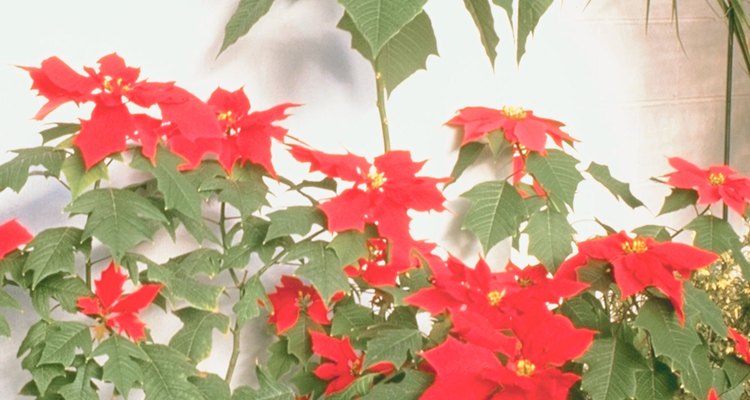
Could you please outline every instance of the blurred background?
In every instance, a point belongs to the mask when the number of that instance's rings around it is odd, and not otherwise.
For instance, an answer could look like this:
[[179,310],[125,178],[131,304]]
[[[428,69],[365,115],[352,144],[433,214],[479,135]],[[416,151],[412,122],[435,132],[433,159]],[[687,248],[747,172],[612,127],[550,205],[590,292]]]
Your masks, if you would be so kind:
[[[679,0],[679,40],[669,0],[651,0],[650,19],[646,30],[646,1],[580,0],[556,1],[543,16],[520,64],[516,64],[513,32],[504,15],[494,9],[500,44],[494,69],[486,58],[476,28],[461,1],[431,1],[425,6],[435,30],[440,57],[429,57],[426,71],[419,71],[395,90],[387,103],[393,148],[410,150],[416,160],[427,160],[424,175],[448,176],[456,159],[459,133],[443,125],[460,107],[517,105],[565,123],[567,133],[580,140],[573,155],[582,160],[582,169],[591,161],[609,165],[614,177],[627,182],[648,207],[632,210],[616,202],[604,188],[586,182],[580,186],[573,221],[580,240],[602,232],[594,216],[616,229],[628,229],[653,222],[668,188],[648,179],[670,172],[667,157],[680,156],[702,166],[722,163],[723,151],[727,25],[712,0]],[[244,87],[254,109],[265,109],[282,102],[303,103],[283,124],[291,134],[326,152],[350,152],[374,158],[382,148],[375,98],[375,82],[370,64],[350,48],[350,35],[334,27],[344,11],[335,0],[278,0],[248,35],[217,57],[226,23],[238,4],[236,0],[133,0],[126,2],[83,0],[71,2],[40,0],[0,3],[0,163],[13,158],[9,150],[42,144],[38,132],[46,126],[31,118],[45,101],[29,90],[31,80],[17,65],[35,66],[54,54],[76,69],[93,64],[102,56],[114,51],[142,70],[141,77],[159,81],[173,81],[204,99],[218,86],[231,90]],[[479,181],[507,177],[509,165],[487,163],[468,172],[460,181],[446,190],[448,213],[415,215],[412,235],[439,243],[472,264],[481,250],[471,235],[459,232],[458,216],[469,204],[458,196]],[[57,183],[37,177],[18,194],[6,190],[0,194],[0,222],[16,217],[33,232],[70,222],[61,211],[71,198]],[[750,80],[738,50],[734,63],[731,166],[745,174],[750,171]],[[0,338],[0,398],[13,398],[30,376],[20,369],[14,353],[36,313],[4,312],[12,323],[13,338]],[[254,359],[265,355],[264,321],[258,319],[251,329],[243,330],[243,351],[233,384],[251,383]],[[216,334],[213,355],[198,367],[224,375],[232,337]],[[160,262],[195,243],[160,239],[140,249]],[[160,326],[153,338],[164,343],[180,326],[178,319],[153,308],[145,319]],[[297,180],[306,170],[276,146],[274,163],[281,174]],[[89,112],[68,104],[47,117],[47,121],[73,122]],[[510,257],[521,263],[524,258],[500,245],[487,256],[492,267],[501,268]],[[667,225],[682,218],[679,212],[658,220]],[[21,301],[27,296],[12,292]],[[273,275],[265,283],[274,285]]]

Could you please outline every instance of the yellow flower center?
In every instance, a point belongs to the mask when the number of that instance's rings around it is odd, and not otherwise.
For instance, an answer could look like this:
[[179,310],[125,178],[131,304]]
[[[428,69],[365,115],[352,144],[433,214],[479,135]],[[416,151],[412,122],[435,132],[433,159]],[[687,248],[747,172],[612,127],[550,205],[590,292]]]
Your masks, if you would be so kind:
[[384,174],[375,170],[373,170],[368,174],[369,186],[371,189],[376,190],[383,186],[386,180]]
[[361,367],[361,361],[360,359],[356,359],[350,363],[350,368],[352,375],[359,375]]
[[217,117],[219,121],[227,121],[232,119],[232,112],[231,110],[227,110],[227,111],[219,113]]
[[534,373],[535,369],[535,365],[526,359],[522,359],[517,362],[516,367],[516,372],[518,376],[522,376],[526,377],[530,376]]
[[109,331],[104,321],[102,321],[93,326],[93,331],[94,339],[98,341],[100,341],[106,337],[108,335]]
[[529,278],[520,278],[518,281],[519,286],[520,286],[523,288],[525,288],[533,285],[534,283],[535,282],[531,279]]
[[522,107],[510,106],[504,106],[502,109],[503,114],[510,118],[517,119],[522,119],[526,117],[527,113]]
[[505,292],[504,289],[501,293],[501,291],[493,290],[487,294],[487,298],[490,305],[494,307],[498,305],[501,301],[504,296]]
[[300,290],[297,294],[297,304],[301,309],[305,310],[311,305],[312,301],[312,299],[310,295]]
[[103,83],[104,90],[107,92],[113,92],[115,85],[119,87],[122,92],[126,92],[130,90],[130,86],[128,85],[122,85],[123,81],[123,79],[121,78],[117,78],[114,82],[114,86],[113,83],[113,79],[109,77],[106,77]]
[[719,172],[717,173],[710,173],[709,177],[708,179],[710,184],[714,186],[722,185],[725,181],[725,175]]
[[632,253],[638,254],[646,252],[648,248],[644,240],[639,238],[637,238],[630,241],[627,241],[622,244],[622,250],[627,254],[634,254]]

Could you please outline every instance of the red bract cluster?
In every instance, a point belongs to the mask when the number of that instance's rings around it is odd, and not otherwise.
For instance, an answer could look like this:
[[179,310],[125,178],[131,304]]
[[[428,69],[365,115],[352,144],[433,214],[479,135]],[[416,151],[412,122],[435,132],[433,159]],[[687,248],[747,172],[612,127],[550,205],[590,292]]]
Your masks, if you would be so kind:
[[0,225],[0,260],[2,260],[5,256],[18,248],[18,247],[27,243],[32,240],[32,235],[19,223],[15,220],[11,220]]
[[89,168],[106,157],[127,150],[127,139],[136,140],[146,121],[154,120],[145,114],[131,114],[128,104],[133,104],[147,109],[157,104],[161,111],[163,123],[178,129],[187,140],[195,141],[200,138],[219,137],[222,133],[212,110],[195,96],[171,83],[139,81],[140,69],[126,66],[123,59],[114,53],[99,59],[99,70],[85,66],[86,75],[79,74],[58,58],[53,57],[43,61],[40,68],[24,66],[33,80],[32,88],[38,90],[40,95],[47,98],[48,102],[40,110],[34,118],[42,119],[51,111],[68,102],[82,103],[93,102],[94,107],[89,120],[81,120],[81,129],[74,139],[74,143],[80,148],[86,167]]
[[275,176],[275,170],[271,162],[271,138],[282,141],[287,130],[273,124],[286,118],[286,110],[297,105],[289,103],[282,104],[265,111],[250,112],[250,102],[242,88],[232,92],[219,88],[212,93],[207,103],[221,128],[222,135],[192,140],[181,133],[179,127],[165,127],[155,124],[156,129],[143,129],[144,152],[148,155],[154,154],[156,145],[160,141],[166,142],[172,151],[186,159],[187,163],[183,168],[191,169],[198,165],[206,154],[216,155],[220,164],[230,173],[237,162],[244,163],[249,162],[261,165],[271,174]]
[[281,277],[281,286],[276,286],[276,292],[269,294],[268,297],[273,307],[273,311],[269,317],[268,322],[276,325],[277,334],[281,334],[287,331],[296,324],[299,319],[300,314],[304,314],[317,323],[323,325],[327,325],[331,323],[328,317],[328,309],[318,293],[313,287],[304,285],[298,278],[286,275]]
[[695,189],[698,193],[698,202],[702,204],[712,204],[721,200],[730,208],[739,214],[743,216],[750,196],[750,179],[740,175],[728,166],[722,165],[711,166],[707,169],[701,169],[695,165],[681,158],[673,157],[668,160],[670,164],[676,171],[668,174],[668,184],[681,189]]
[[[415,264],[411,254],[412,249],[422,250],[427,246],[414,240],[409,232],[410,218],[407,211],[442,211],[445,199],[436,186],[447,179],[416,176],[424,163],[412,161],[410,153],[405,151],[391,151],[375,158],[372,164],[362,157],[350,154],[344,155],[333,155],[293,145],[291,152],[296,159],[310,164],[310,171],[319,171],[332,178],[337,178],[354,183],[352,187],[345,190],[337,196],[322,203],[320,207],[327,217],[328,229],[333,232],[340,232],[352,229],[363,231],[367,223],[377,225],[379,236],[387,240],[389,249],[388,254],[388,262],[396,272],[404,271]],[[396,273],[391,273],[392,280],[391,284],[395,282]]]
[[750,364],[750,345],[748,342],[747,338],[738,331],[732,328],[728,328],[728,333],[729,337],[735,342],[735,351],[737,354],[745,363]]
[[657,288],[667,296],[672,304],[680,322],[684,324],[683,291],[683,282],[691,277],[693,271],[707,266],[719,258],[716,254],[684,244],[669,242],[658,242],[651,238],[645,237],[630,238],[624,231],[601,238],[589,240],[578,244],[579,253],[562,264],[558,272],[558,276],[566,276],[574,280],[578,268],[587,264],[589,260],[597,260],[609,262],[613,268],[614,280],[620,289],[622,298],[627,298],[650,287]]
[[160,284],[144,284],[131,294],[123,295],[123,286],[127,278],[116,264],[112,263],[102,272],[101,278],[95,281],[96,288],[94,297],[80,297],[76,304],[83,314],[100,318],[103,325],[98,325],[97,337],[103,336],[105,327],[115,329],[120,333],[124,332],[132,339],[136,341],[142,340],[145,336],[145,324],[139,319],[137,314],[150,305],[162,287]]
[[[347,336],[342,339],[331,337],[323,333],[315,331],[310,331],[313,353],[321,357],[323,362],[314,370],[314,374],[319,378],[329,382],[325,390],[327,395],[342,391],[350,385],[363,371],[364,355],[357,355],[354,350]],[[393,370],[392,364],[388,363],[378,363],[365,370],[370,372],[387,373]]]
[[484,261],[480,260],[474,269],[469,268],[453,257],[445,265],[433,262],[434,287],[423,289],[406,299],[407,303],[421,307],[435,315],[447,312],[453,324],[453,335],[446,342],[424,354],[425,358],[436,372],[435,382],[421,398],[436,400],[460,398],[467,399],[565,399],[570,388],[581,377],[561,370],[562,365],[582,355],[592,342],[595,332],[587,329],[578,329],[565,317],[549,311],[551,306],[586,289],[587,285],[562,277],[549,277],[542,265],[521,269],[511,265],[505,272],[492,273]]
[[[576,140],[560,129],[564,124],[558,121],[534,116],[533,111],[511,106],[506,106],[499,110],[483,107],[467,107],[459,110],[457,115],[446,123],[447,125],[463,127],[464,133],[462,145],[472,142],[481,140],[493,131],[501,130],[506,140],[513,145],[513,172],[514,182],[518,182],[524,174],[525,159],[529,151],[546,154],[547,135],[549,135],[556,144],[561,147],[563,143],[573,144]],[[535,187],[536,192],[540,192],[540,188]]]

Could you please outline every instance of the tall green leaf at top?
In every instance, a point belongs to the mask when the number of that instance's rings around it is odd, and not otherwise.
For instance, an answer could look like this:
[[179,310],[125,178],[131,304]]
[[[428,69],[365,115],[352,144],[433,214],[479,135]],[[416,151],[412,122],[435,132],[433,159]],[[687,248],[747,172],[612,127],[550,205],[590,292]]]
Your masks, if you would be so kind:
[[553,2],[553,0],[519,0],[518,5],[517,54],[517,62],[520,62],[526,50],[526,42],[528,38],[534,31],[541,17],[547,10]]
[[269,11],[274,0],[240,0],[240,3],[228,22],[225,27],[225,33],[222,46],[218,54],[220,54],[241,37],[248,33],[255,23]]
[[497,53],[496,48],[499,43],[499,38],[495,30],[494,23],[494,19],[491,12],[489,0],[464,0],[464,5],[471,16],[479,32],[481,42],[490,61],[493,66]]
[[377,57],[382,49],[389,40],[395,36],[420,13],[427,0],[339,0],[348,13],[357,29],[368,44],[373,57]]

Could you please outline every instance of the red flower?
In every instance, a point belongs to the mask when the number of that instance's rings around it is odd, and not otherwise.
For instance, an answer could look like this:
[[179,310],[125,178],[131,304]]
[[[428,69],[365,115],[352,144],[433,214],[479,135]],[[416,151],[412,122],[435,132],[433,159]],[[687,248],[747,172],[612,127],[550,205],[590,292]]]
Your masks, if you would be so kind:
[[[362,373],[362,367],[364,363],[364,355],[357,355],[352,347],[348,337],[341,339],[328,336],[324,333],[316,331],[309,331],[311,338],[313,353],[330,362],[323,362],[314,370],[314,374],[319,378],[329,382],[324,393],[329,395],[345,389]],[[386,374],[393,370],[392,364],[383,362],[374,365],[366,370]]]
[[424,352],[423,356],[436,372],[436,376],[432,385],[425,391],[419,400],[452,400],[456,399],[469,400],[484,400],[495,397],[489,397],[498,390],[498,384],[485,378],[485,371],[503,368],[495,354],[491,351],[485,348],[468,343],[461,342],[449,336],[445,342],[434,348]]
[[258,111],[250,113],[250,103],[242,88],[232,92],[219,88],[212,93],[207,103],[211,107],[224,135],[218,137],[193,141],[187,139],[180,135],[172,135],[168,140],[173,151],[182,156],[188,161],[188,168],[195,167],[206,153],[213,153],[217,155],[220,163],[226,171],[230,172],[237,161],[254,163],[263,166],[271,175],[275,176],[275,171],[271,162],[271,138],[282,141],[287,132],[284,128],[274,125],[275,122],[285,119],[287,109],[298,106],[297,104],[285,103],[264,111]]
[[11,220],[0,225],[0,261],[8,254],[15,250],[20,246],[25,244],[32,240],[32,235],[21,225],[15,220]]
[[719,400],[719,397],[715,389],[716,388],[711,388],[711,389],[708,394],[707,400]]
[[219,136],[221,132],[212,112],[205,104],[188,92],[169,83],[155,83],[138,80],[140,69],[126,66],[122,58],[114,53],[99,59],[99,71],[89,67],[84,68],[88,75],[80,75],[57,57],[50,58],[42,62],[41,68],[21,67],[30,73],[33,83],[32,88],[38,90],[40,95],[49,99],[34,118],[42,119],[50,112],[66,102],[95,102],[90,120],[81,120],[81,129],[74,139],[74,143],[80,148],[86,167],[89,168],[110,155],[127,150],[126,140],[137,138],[137,124],[127,105],[128,101],[145,109],[157,104],[160,108],[164,122],[178,128],[187,140]]
[[677,188],[697,190],[699,197],[698,201],[702,204],[711,204],[721,200],[730,208],[743,216],[750,194],[750,179],[740,175],[728,166],[720,165],[711,166],[704,170],[685,160],[677,157],[668,158],[669,164],[678,171],[668,174],[669,179],[667,183]]
[[579,254],[565,261],[557,273],[562,276],[570,276],[577,268],[586,264],[589,259],[603,260],[613,265],[614,279],[620,288],[623,299],[650,287],[656,287],[669,298],[681,323],[684,323],[683,296],[683,281],[689,279],[693,271],[707,266],[719,258],[716,254],[687,245],[669,242],[658,242],[650,238],[631,238],[623,232],[602,238],[589,240],[578,244]]
[[77,302],[77,306],[84,314],[101,318],[104,325],[109,328],[116,329],[122,334],[123,330],[132,340],[139,341],[145,337],[144,329],[145,325],[136,315],[150,304],[163,286],[159,284],[149,284],[143,285],[135,291],[123,296],[123,285],[128,277],[121,273],[119,267],[112,263],[103,271],[99,280],[95,280],[96,289],[94,297],[80,297]]
[[351,229],[363,231],[366,223],[376,224],[381,237],[388,239],[391,246],[390,253],[391,261],[400,264],[410,264],[410,254],[415,242],[409,232],[410,218],[407,213],[410,210],[425,211],[433,210],[442,211],[445,198],[435,185],[447,179],[416,176],[417,172],[422,168],[423,162],[413,162],[408,151],[392,151],[375,158],[371,165],[366,159],[351,154],[343,155],[334,155],[320,152],[297,146],[292,146],[291,153],[298,161],[310,163],[310,171],[320,171],[330,177],[353,182],[353,187],[345,190],[336,197],[322,203],[319,208],[327,215],[329,231],[340,232]]
[[739,332],[733,328],[729,328],[728,333],[730,337],[735,343],[735,350],[739,357],[748,364],[750,364],[750,347],[746,338]]
[[276,292],[269,294],[268,297],[273,307],[273,311],[269,318],[269,323],[276,324],[277,335],[281,335],[296,324],[302,311],[314,321],[322,325],[327,325],[331,323],[328,317],[328,310],[325,303],[317,292],[313,287],[304,285],[298,278],[285,275],[281,277],[281,286],[276,287]]
[[546,138],[548,134],[559,147],[564,142],[572,144],[575,140],[560,129],[564,124],[558,121],[542,118],[535,116],[531,110],[525,110],[519,107],[506,106],[499,110],[482,107],[469,107],[459,110],[458,115],[445,123],[452,126],[461,126],[465,129],[462,144],[480,140],[490,132],[498,130],[502,130],[507,141],[513,144],[519,145],[530,150],[545,154]]

